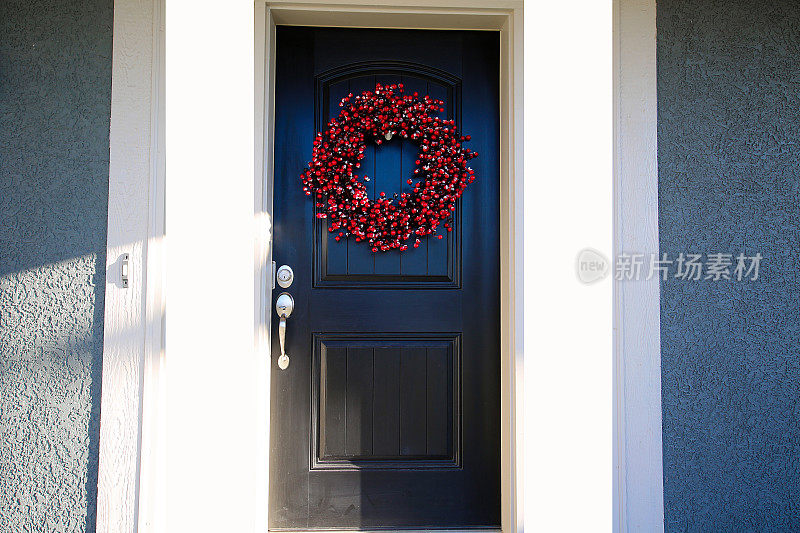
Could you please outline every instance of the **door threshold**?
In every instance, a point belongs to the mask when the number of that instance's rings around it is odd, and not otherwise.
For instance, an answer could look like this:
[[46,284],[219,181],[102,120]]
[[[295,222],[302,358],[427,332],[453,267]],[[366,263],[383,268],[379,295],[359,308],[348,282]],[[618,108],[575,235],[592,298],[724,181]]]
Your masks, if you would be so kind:
[[267,531],[278,533],[322,533],[326,532],[345,533],[436,533],[440,532],[455,533],[501,533],[501,528],[443,528],[421,529],[384,529],[380,528],[372,529],[338,529],[334,528],[318,529],[311,529],[307,530],[271,528]]

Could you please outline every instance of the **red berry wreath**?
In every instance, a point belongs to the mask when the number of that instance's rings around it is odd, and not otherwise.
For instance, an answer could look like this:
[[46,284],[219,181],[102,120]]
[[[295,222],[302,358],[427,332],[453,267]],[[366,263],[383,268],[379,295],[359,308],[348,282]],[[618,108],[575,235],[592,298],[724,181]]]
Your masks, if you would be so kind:
[[[454,122],[437,117],[433,113],[444,111],[443,102],[427,96],[403,95],[403,84],[377,85],[375,89],[355,96],[351,93],[341,101],[342,112],[330,120],[325,130],[317,134],[313,144],[312,159],[302,176],[305,194],[315,196],[318,218],[330,218],[329,232],[337,232],[336,241],[353,234],[356,241],[367,241],[373,252],[395,249],[406,250],[408,237],[415,235],[414,247],[419,247],[420,237],[436,233],[440,222],[447,231],[452,231],[452,213],[467,184],[474,181],[474,172],[466,163],[479,154],[464,147],[462,143],[470,140],[470,136],[460,136]],[[408,179],[407,184],[414,185],[413,192],[396,194],[389,199],[383,191],[375,201],[369,198],[364,181],[370,181],[365,174],[362,182],[355,173],[363,159],[368,138],[379,145],[385,140],[389,140],[395,135],[417,141],[420,147],[414,172],[416,180]]]

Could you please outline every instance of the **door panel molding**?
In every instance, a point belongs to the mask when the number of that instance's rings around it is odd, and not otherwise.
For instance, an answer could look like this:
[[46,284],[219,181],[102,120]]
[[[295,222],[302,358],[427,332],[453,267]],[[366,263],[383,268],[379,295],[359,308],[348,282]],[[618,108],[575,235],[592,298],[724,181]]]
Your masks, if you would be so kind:
[[[373,273],[353,273],[348,270],[348,252],[354,243],[345,238],[342,242],[337,242],[327,228],[328,219],[314,219],[314,288],[370,288],[425,289],[440,288],[444,289],[461,288],[462,228],[461,219],[462,201],[458,199],[453,217],[453,231],[444,233],[446,244],[435,252],[430,247],[429,239],[425,239],[420,249],[403,252],[396,250],[384,252],[382,256],[391,260],[396,267],[394,271],[379,273],[376,262]],[[459,128],[462,122],[462,79],[444,70],[419,63],[403,61],[383,60],[356,62],[324,71],[314,76],[315,96],[315,130],[321,131],[330,119],[334,104],[338,99],[331,96],[332,86],[337,86],[341,90],[343,84],[357,78],[373,76],[377,82],[389,80],[408,82],[410,78],[424,81],[428,86],[426,92],[444,100],[446,105],[445,117],[454,120]],[[411,141],[397,139],[403,153],[398,153],[401,165],[412,163],[414,158],[402,155],[408,149],[417,150]],[[377,152],[368,146],[367,159],[377,159]],[[424,257],[420,266],[418,257],[404,262],[411,254]],[[373,171],[364,172],[377,179],[377,166]],[[330,261],[333,254],[335,263],[338,268],[330,269]],[[430,83],[434,84],[441,90],[431,91]],[[413,85],[407,92],[417,89]],[[409,171],[407,177],[413,177]]]
[[[319,73],[315,77],[318,98],[322,97],[321,88],[326,84],[344,80],[361,75],[412,75],[447,86],[451,87],[460,93],[462,84],[461,78],[441,69],[415,62],[386,60],[379,61],[366,61],[356,62]],[[324,124],[324,114],[318,114],[316,125],[318,131]],[[457,123],[460,123],[461,115],[461,106],[454,113]],[[319,110],[324,111],[324,106],[320,105]],[[325,104],[324,100],[320,100],[320,104]],[[459,93],[457,101],[461,101]]]
[[[319,470],[428,469],[461,468],[461,333],[374,333],[355,333],[313,333],[312,391],[312,431],[311,468]],[[338,416],[326,417],[330,399],[328,386],[331,382],[344,385],[344,391],[338,401],[346,409],[346,396],[363,392],[350,387],[349,378],[352,372],[353,355],[350,348],[369,349],[371,362],[368,374],[371,416],[368,439],[372,452],[368,454],[355,454],[342,450],[325,450],[326,420],[337,420],[345,427],[334,429],[343,434],[353,428],[350,420],[340,420]],[[403,381],[403,363],[417,355],[410,351],[419,349],[427,367],[427,384],[430,388],[433,374],[443,381],[444,391],[428,391],[426,401],[421,407],[428,412],[421,415],[427,422],[425,429],[427,441],[422,443],[426,450],[403,450],[404,430],[403,423],[404,397],[408,396],[409,384]],[[447,432],[437,438],[430,435],[439,425],[432,420],[434,414],[448,419]],[[335,350],[340,360],[338,368],[332,368],[328,353]],[[383,435],[384,452],[376,452],[376,439]],[[346,448],[347,436],[342,434],[340,448]],[[380,366],[382,356],[388,359],[387,366]],[[443,358],[444,367],[435,361],[436,356]],[[376,406],[379,402],[386,406],[382,411]],[[385,438],[388,432],[392,438]]]

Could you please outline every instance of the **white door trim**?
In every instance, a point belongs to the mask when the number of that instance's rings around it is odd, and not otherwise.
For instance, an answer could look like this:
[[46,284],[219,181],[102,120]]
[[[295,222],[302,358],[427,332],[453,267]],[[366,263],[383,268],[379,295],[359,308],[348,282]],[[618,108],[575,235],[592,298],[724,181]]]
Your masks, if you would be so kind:
[[[164,202],[163,141],[163,0],[115,0],[107,259],[97,531],[149,530],[163,520],[148,502],[162,501],[159,461],[163,461],[163,373],[163,263],[160,250],[163,239]],[[518,453],[522,429],[522,299],[513,296],[522,293],[522,30],[522,2],[499,3],[487,10],[483,0],[442,1],[425,8],[414,7],[413,0],[373,3],[352,7],[353,2],[329,2],[325,4],[270,2],[271,22],[287,15],[305,23],[367,25],[402,27],[503,29],[504,33],[503,78],[512,71],[514,82],[503,87],[504,139],[515,139],[504,156],[503,289],[503,320],[503,397],[504,425],[503,430],[504,530],[522,529],[521,480]],[[658,304],[658,283],[642,283],[615,286],[614,491],[614,530],[663,529],[663,501]],[[625,249],[642,253],[658,250],[657,215],[655,52],[655,2],[651,0],[615,0],[615,253]],[[262,137],[265,124],[271,124],[272,101],[259,103],[264,113],[256,116],[256,161],[266,166],[256,169],[256,213],[270,213],[270,189],[262,190],[264,173],[270,176],[270,136]],[[269,334],[256,299],[255,312],[257,354],[268,354]],[[254,254],[262,262],[269,254],[268,218],[263,218]],[[120,288],[119,261],[122,253],[130,254],[130,283],[127,289]],[[256,27],[256,49],[269,56],[267,27]],[[266,457],[254,497],[266,503]],[[256,63],[256,85],[271,81],[273,73]],[[267,389],[259,392],[261,415],[269,413]],[[256,285],[259,291],[268,280],[263,270],[257,270]],[[257,16],[266,21],[267,5],[256,1]],[[261,430],[260,450],[266,448],[268,427]],[[266,507],[262,505],[256,523],[266,524]]]
[[[655,278],[647,281],[614,281],[614,322],[615,328],[614,357],[614,531],[663,531],[663,459],[661,413],[660,307],[659,280]],[[614,257],[623,252],[649,254],[659,252],[658,223],[656,21],[656,0],[614,0],[614,118],[615,138],[614,169]]]
[[[164,231],[164,0],[115,0],[114,5],[109,183],[103,359],[96,526],[97,532],[128,532],[149,530],[164,481],[159,476],[163,437],[161,392],[163,388],[163,274],[161,250]],[[123,288],[121,276],[123,254],[128,254],[129,282]]]
[[[166,179],[164,139],[165,109],[165,0],[115,0],[107,257],[97,530],[107,532],[165,531],[166,424],[165,273],[171,271],[165,258]],[[267,97],[255,99],[255,240],[253,252],[255,291],[253,313],[255,330],[256,394],[254,450],[269,450],[269,325],[261,299],[269,282],[271,189],[272,117],[273,62],[263,61],[274,53],[274,25],[280,23],[410,28],[499,30],[501,34],[501,235],[501,405],[502,531],[523,531],[521,449],[523,401],[523,123],[522,0],[499,0],[486,9],[484,0],[438,0],[420,8],[413,0],[332,0],[323,2],[256,1],[255,52],[255,94]],[[254,524],[254,531],[264,532],[267,523],[268,455],[263,453],[256,469],[254,490],[240,489],[253,497],[254,518],[242,520]],[[120,257],[129,253],[129,287],[121,287]],[[181,359],[176,368],[186,370]]]
[[[336,0],[325,2],[256,1],[256,49],[255,53],[256,139],[255,187],[262,204],[256,208],[256,213],[265,213],[265,222],[272,219],[272,142],[274,91],[275,25],[294,25],[353,27],[493,30],[501,32],[500,64],[501,176],[501,439],[502,530],[509,532],[522,531],[522,470],[519,451],[521,451],[523,390],[523,228],[523,124],[522,1],[496,1],[490,10],[482,7],[486,2],[470,0],[447,0],[429,1],[425,7],[398,0],[362,1]],[[271,298],[265,289],[271,262],[268,233],[256,247],[262,257],[268,257],[256,282],[257,349],[265,361],[270,361],[269,314]],[[259,394],[266,423],[259,431],[262,449],[268,449],[269,435],[269,368],[265,367],[261,381],[268,385]],[[259,465],[259,498],[266,503],[269,468],[268,459]],[[267,509],[262,509],[260,520],[267,520]]]

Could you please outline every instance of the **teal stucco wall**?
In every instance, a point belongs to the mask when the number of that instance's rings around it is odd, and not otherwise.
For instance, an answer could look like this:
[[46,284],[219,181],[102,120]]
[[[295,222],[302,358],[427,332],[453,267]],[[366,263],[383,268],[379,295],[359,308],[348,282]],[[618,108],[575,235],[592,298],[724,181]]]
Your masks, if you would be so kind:
[[102,358],[104,278],[107,212],[113,0],[1,0],[0,5],[0,426],[3,444],[0,448],[0,531],[93,531],[95,521]]
[[668,279],[661,284],[661,325],[665,527],[667,531],[800,531],[800,224],[800,4],[795,0],[758,1],[748,0],[659,0],[657,6],[659,225],[661,252],[674,259],[679,253],[762,253],[759,280],[747,282]]

